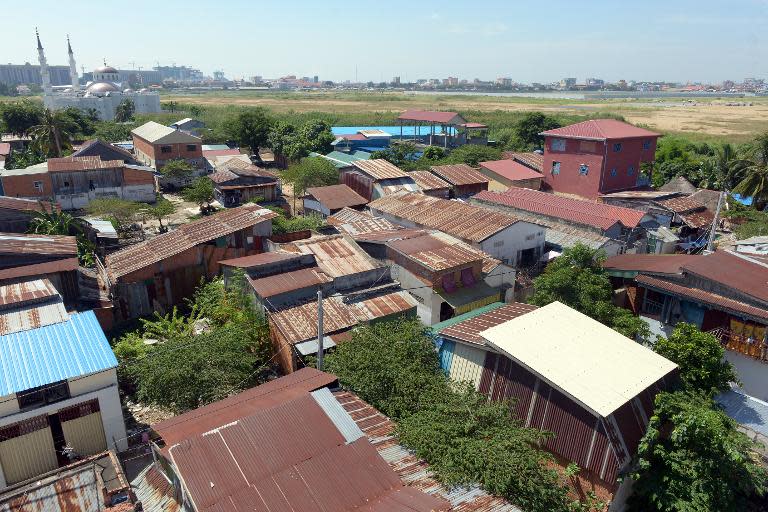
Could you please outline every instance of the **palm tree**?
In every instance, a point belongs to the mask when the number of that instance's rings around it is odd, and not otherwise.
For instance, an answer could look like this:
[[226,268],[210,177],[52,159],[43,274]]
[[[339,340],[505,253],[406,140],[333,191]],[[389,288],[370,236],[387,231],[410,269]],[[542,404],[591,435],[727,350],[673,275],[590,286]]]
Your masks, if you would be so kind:
[[53,112],[49,109],[45,109],[42,115],[40,123],[32,128],[30,132],[39,148],[49,157],[54,156],[59,157],[63,156],[63,148],[71,146],[72,135],[77,133],[78,127],[75,122],[62,111],[57,112]]
[[50,212],[46,210],[41,202],[41,210],[35,212],[30,222],[29,232],[34,234],[55,235],[70,235],[73,228],[79,231],[77,226],[73,225],[73,217],[68,213],[59,211],[52,207]]
[[709,188],[717,190],[729,190],[744,177],[744,169],[749,165],[749,161],[739,157],[734,146],[728,143],[723,143],[721,146],[715,149],[715,154],[706,161],[702,166],[704,177],[700,186],[704,188]]
[[744,197],[752,197],[754,207],[760,211],[764,209],[768,203],[768,131],[756,138],[749,154],[749,160],[743,171],[743,177],[732,191]]

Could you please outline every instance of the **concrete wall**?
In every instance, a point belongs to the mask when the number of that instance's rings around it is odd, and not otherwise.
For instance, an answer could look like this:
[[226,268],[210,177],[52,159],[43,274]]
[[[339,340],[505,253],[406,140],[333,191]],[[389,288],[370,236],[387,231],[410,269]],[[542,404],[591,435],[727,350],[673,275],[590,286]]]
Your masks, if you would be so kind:
[[536,248],[539,256],[543,253],[545,241],[545,227],[525,222],[518,222],[483,241],[477,247],[495,258],[500,260],[507,265],[514,266],[518,265],[518,253],[520,251],[532,248]]
[[742,387],[740,391],[764,401],[768,401],[768,371],[765,364],[755,359],[731,350],[725,350],[725,359],[731,363],[735,368],[737,374],[742,383]]
[[307,198],[303,198],[303,207],[305,211],[305,215],[309,209],[310,210],[319,214],[324,218],[331,215],[330,209],[326,207],[321,203],[315,199]]
[[[5,196],[32,199],[49,199],[53,193],[53,186],[49,175],[46,170],[42,170],[38,173],[19,175],[8,175],[0,177],[3,191]],[[40,182],[43,187],[40,189],[34,187],[34,182]]]
[[409,294],[416,300],[417,304],[416,312],[421,322],[427,325],[433,325],[439,321],[440,305],[443,301],[441,297],[435,293],[431,287],[425,287],[425,282],[415,276],[401,265],[393,264],[391,267],[392,278],[400,283],[402,288],[407,289]]

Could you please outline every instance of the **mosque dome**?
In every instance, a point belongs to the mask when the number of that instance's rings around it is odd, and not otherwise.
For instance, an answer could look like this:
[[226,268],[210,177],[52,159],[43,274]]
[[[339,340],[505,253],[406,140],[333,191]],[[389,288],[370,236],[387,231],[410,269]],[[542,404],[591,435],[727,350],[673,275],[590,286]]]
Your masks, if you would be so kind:
[[119,91],[119,88],[115,85],[111,83],[107,82],[94,82],[85,89],[92,94],[104,94],[108,92],[112,92]]
[[97,68],[92,72],[96,73],[118,73],[117,69],[111,66],[104,65]]

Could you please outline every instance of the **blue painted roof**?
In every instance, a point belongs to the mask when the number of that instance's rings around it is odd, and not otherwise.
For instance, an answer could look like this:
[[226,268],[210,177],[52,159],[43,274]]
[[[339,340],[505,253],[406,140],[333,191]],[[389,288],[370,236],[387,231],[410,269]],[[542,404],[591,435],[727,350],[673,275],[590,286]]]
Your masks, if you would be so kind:
[[768,403],[745,394],[733,390],[729,390],[718,395],[715,399],[724,409],[725,413],[734,420],[743,426],[763,435],[768,437]]
[[6,395],[59,381],[116,367],[118,362],[92,310],[81,313],[71,313],[68,321],[33,329],[0,336],[0,396]]

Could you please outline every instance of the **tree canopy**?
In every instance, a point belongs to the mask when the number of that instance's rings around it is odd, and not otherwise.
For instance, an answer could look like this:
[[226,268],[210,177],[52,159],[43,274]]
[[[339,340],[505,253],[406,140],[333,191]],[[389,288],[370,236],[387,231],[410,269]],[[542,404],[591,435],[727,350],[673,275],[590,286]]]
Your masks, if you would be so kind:
[[192,175],[195,169],[195,167],[183,159],[173,159],[168,161],[161,167],[159,171],[162,175],[172,179],[183,180],[189,179]]
[[273,123],[272,119],[264,108],[256,107],[242,112],[237,115],[228,126],[228,133],[239,145],[249,147],[252,154],[258,154],[258,150],[267,143],[269,134]]
[[535,148],[542,148],[544,143],[544,137],[538,134],[545,131],[561,127],[561,125],[557,120],[540,112],[530,112],[525,115],[518,123],[515,129],[516,134],[520,141]]
[[133,120],[133,118],[135,111],[135,104],[133,100],[129,98],[125,98],[118,105],[115,112],[115,122],[125,122]]
[[136,221],[136,217],[141,208],[139,203],[118,198],[98,198],[91,201],[86,209],[89,214],[110,220],[118,232],[126,232],[131,224]]
[[289,161],[296,161],[307,156],[312,152],[324,154],[331,150],[331,144],[335,138],[332,133],[330,125],[326,121],[314,119],[306,122],[298,129],[291,123],[279,121],[273,124],[268,134],[267,141],[269,145],[275,153],[285,156]]
[[141,210],[146,214],[151,217],[158,220],[159,224],[159,232],[163,233],[167,231],[167,226],[163,226],[163,219],[168,216],[174,213],[177,207],[168,199],[160,195],[159,194],[154,205],[147,205]]
[[55,112],[45,108],[38,124],[28,130],[34,139],[34,144],[43,153],[49,157],[62,157],[64,150],[71,147],[73,137],[78,131],[78,124],[64,111],[57,111]]
[[338,184],[339,180],[338,170],[329,160],[319,157],[306,157],[300,161],[291,165],[286,171],[282,173],[282,178],[287,182],[293,184],[294,196],[299,196],[304,194],[308,188],[322,186]]
[[26,99],[18,102],[8,103],[2,104],[2,120],[6,130],[17,135],[25,135],[29,133],[32,128],[40,123],[42,118],[43,110],[40,104]]
[[201,213],[208,214],[211,208],[211,203],[215,200],[215,196],[213,183],[207,176],[203,176],[197,178],[187,187],[182,190],[182,197],[187,201],[195,203],[200,207]]

